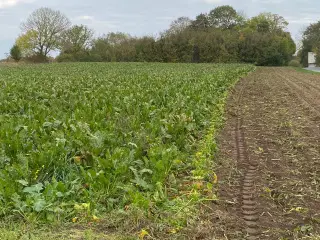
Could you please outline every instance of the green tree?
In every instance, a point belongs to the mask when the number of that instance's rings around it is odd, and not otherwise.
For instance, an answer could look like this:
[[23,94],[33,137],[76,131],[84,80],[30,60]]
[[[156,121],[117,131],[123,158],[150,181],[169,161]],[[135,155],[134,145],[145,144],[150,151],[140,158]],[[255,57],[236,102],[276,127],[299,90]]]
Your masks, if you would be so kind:
[[[133,37],[124,33],[110,33],[93,41],[92,47],[87,51],[82,51],[89,47],[82,47],[88,44],[81,44],[74,48],[81,34],[71,34],[74,41],[66,41],[65,54],[59,57],[58,61],[105,61],[174,62],[206,62],[215,63],[238,62],[245,62],[260,65],[285,65],[291,60],[295,50],[295,44],[290,34],[286,32],[287,23],[284,18],[278,15],[269,13],[263,13],[246,21],[245,17],[230,6],[221,6],[211,11],[209,15],[203,14],[198,15],[194,21],[186,17],[182,17],[172,22],[168,30],[161,33],[159,38],[155,39],[152,37]],[[70,30],[70,34],[75,32]]]
[[135,39],[129,35],[124,33],[119,32],[115,33],[112,32],[103,37],[97,39],[93,41],[92,52],[94,54],[99,54],[104,61],[117,61],[122,62],[135,61],[136,57]]
[[193,21],[192,22],[190,27],[194,30],[204,30],[209,28],[210,27],[210,23],[209,20],[208,15],[201,13],[201,14],[197,16],[195,20]]
[[89,48],[92,41],[93,35],[94,34],[93,30],[83,25],[76,25],[68,29],[61,34],[61,51],[64,53],[77,53],[81,51],[85,51]]
[[320,65],[320,21],[316,23],[314,23],[309,25],[303,33],[302,44],[302,48],[300,52],[301,63],[304,67],[308,66],[308,52],[315,52],[317,55],[316,60],[318,65],[319,63]]
[[24,34],[20,35],[16,40],[16,44],[21,50],[23,57],[30,57],[35,54],[36,50],[37,41],[38,37],[38,33],[37,32],[33,30],[29,30]]
[[210,24],[212,27],[224,29],[229,29],[233,28],[238,25],[243,24],[244,20],[244,17],[237,13],[237,11],[232,7],[228,5],[224,5],[226,6],[221,6],[214,9],[210,12],[208,16]]
[[157,51],[156,40],[152,37],[147,36],[139,38],[138,38],[134,40],[134,44],[136,53],[135,61],[142,62],[161,62],[161,59]]
[[264,32],[268,32],[277,33],[286,31],[288,24],[288,22],[281,16],[277,14],[267,13],[262,13],[257,16],[254,17],[247,21],[245,29],[253,31]]
[[315,49],[313,48],[313,44],[309,41],[306,39],[302,41],[302,45],[303,44],[301,49],[298,53],[298,55],[300,59],[300,63],[305,67],[309,66],[308,65],[308,53],[313,51],[317,49]]
[[303,40],[307,40],[309,42],[313,44],[311,45],[318,45],[320,42],[320,20],[319,22],[311,24],[307,27],[303,34]]
[[59,48],[60,38],[61,34],[67,29],[68,29],[71,23],[67,17],[59,11],[56,11],[49,8],[41,8],[36,10],[35,10],[21,26],[24,33],[32,31],[37,33],[37,40],[35,46],[35,50],[38,55],[46,57],[50,51],[55,50]]
[[239,46],[239,55],[241,62],[253,63],[257,65],[266,66],[280,66],[287,65],[290,60],[295,52],[296,48],[294,41],[292,39],[290,34],[284,32],[280,34],[266,33],[256,32],[246,33],[245,37],[240,41]]
[[112,61],[113,57],[112,47],[111,46],[105,38],[101,37],[94,40],[93,41],[91,52],[93,54],[97,54],[101,57],[102,61],[108,62]]
[[21,60],[22,56],[21,50],[20,50],[19,46],[15,44],[10,50],[10,55],[12,58],[13,59],[17,62]]

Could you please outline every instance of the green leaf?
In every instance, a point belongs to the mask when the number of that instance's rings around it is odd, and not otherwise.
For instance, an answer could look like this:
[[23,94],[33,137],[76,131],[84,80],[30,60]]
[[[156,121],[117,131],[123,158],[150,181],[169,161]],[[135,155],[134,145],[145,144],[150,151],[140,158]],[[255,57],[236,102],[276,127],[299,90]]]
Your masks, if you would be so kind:
[[62,146],[66,146],[65,145],[67,141],[65,138],[56,138],[56,146],[60,145],[61,144]]
[[151,190],[152,188],[152,186],[150,185],[144,180],[140,178],[137,178],[134,180],[131,181],[136,184],[138,186],[144,189],[145,190]]
[[47,128],[52,127],[53,123],[49,122],[46,122],[43,124],[43,128]]
[[154,172],[152,170],[148,169],[142,169],[140,172],[141,176],[142,175],[145,173],[147,173],[151,174]]
[[18,180],[15,182],[17,182],[24,186],[28,186],[29,183],[27,181],[23,180]]
[[16,127],[15,130],[17,133],[18,133],[23,130],[27,130],[29,128],[26,126],[20,125]]
[[60,192],[58,192],[57,191],[56,196],[61,198],[62,196],[63,198],[64,194]]
[[43,188],[43,184],[41,183],[37,183],[39,184],[33,185],[34,186],[24,188],[23,191],[25,193],[33,194],[34,193],[40,193],[40,192]]
[[44,199],[37,199],[34,203],[33,208],[36,212],[40,212],[45,208],[46,202]]
[[135,148],[139,148],[138,147],[135,143],[129,142],[128,145]]

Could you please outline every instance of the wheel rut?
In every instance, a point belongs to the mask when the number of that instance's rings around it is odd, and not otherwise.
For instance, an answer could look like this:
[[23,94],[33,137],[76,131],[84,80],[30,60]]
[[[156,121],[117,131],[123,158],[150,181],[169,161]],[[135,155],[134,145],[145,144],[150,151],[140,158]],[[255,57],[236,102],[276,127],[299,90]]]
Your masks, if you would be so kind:
[[[202,229],[198,239],[228,239],[232,240],[247,239],[307,239],[311,236],[320,236],[320,197],[319,192],[320,174],[320,93],[316,83],[320,78],[306,74],[297,73],[287,68],[258,68],[255,72],[238,82],[229,97],[227,104],[225,125],[217,139],[219,151],[216,158],[216,172],[219,180],[217,188],[218,201],[210,205],[211,212],[206,208],[202,208],[205,215],[211,222]],[[203,235],[204,228],[208,232]]]
[[247,153],[247,149],[245,139],[243,125],[243,120],[241,116],[241,99],[243,94],[243,90],[242,88],[238,99],[237,116],[235,130],[235,138],[238,164],[243,165],[244,169],[244,175],[243,179],[241,183],[241,211],[243,220],[245,224],[244,232],[247,236],[247,239],[252,240],[259,239],[259,223],[258,225],[259,217],[259,213],[257,207],[258,203],[257,202],[255,184],[256,176],[257,178],[258,163],[250,160]]

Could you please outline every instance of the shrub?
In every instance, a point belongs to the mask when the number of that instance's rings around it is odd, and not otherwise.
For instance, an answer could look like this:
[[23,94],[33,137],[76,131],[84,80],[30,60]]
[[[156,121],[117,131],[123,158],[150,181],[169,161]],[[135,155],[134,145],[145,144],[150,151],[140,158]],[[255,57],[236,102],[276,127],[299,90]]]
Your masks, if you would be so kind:
[[59,62],[101,62],[102,60],[101,56],[98,54],[90,54],[86,52],[82,51],[81,52],[73,53],[63,53],[59,55],[56,59]]
[[12,58],[13,59],[17,62],[21,60],[22,56],[21,50],[20,50],[19,46],[15,45],[11,48],[10,53],[10,55]]
[[295,67],[301,67],[301,63],[300,65],[299,61],[295,60],[291,60],[288,64],[288,66]]
[[49,61],[49,60],[46,56],[39,54],[35,54],[30,56],[29,56],[23,59],[27,62],[32,63],[48,63]]
[[81,59],[80,60],[80,61],[85,62],[102,62],[102,57],[98,54],[90,54],[88,55],[87,55]]
[[59,62],[75,62],[76,60],[74,56],[73,55],[73,54],[64,53],[62,54],[61,54],[55,59]]

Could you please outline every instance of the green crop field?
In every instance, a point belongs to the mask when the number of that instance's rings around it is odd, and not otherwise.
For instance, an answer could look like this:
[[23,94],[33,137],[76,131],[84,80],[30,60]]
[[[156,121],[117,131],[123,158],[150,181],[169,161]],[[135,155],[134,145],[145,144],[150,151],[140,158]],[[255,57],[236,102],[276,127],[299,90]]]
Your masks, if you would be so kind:
[[51,64],[8,67],[0,67],[0,214],[2,219],[18,219],[28,222],[82,222],[103,220],[105,215],[113,212],[123,213],[139,209],[148,217],[151,213],[158,216],[166,213],[168,225],[181,226],[179,214],[185,215],[186,203],[190,205],[202,199],[215,199],[214,186],[217,180],[214,171],[215,134],[223,122],[224,105],[228,91],[238,79],[255,69],[249,65],[173,64],[114,63],[77,63],[73,64]]

